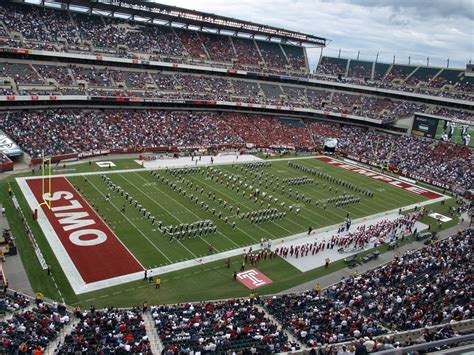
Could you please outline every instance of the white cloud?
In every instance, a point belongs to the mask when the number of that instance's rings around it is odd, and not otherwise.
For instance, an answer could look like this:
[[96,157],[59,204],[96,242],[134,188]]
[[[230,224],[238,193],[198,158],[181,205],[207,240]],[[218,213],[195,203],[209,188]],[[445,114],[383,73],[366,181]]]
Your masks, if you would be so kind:
[[[431,65],[446,66],[446,58],[450,58],[451,67],[464,68],[467,62],[474,57],[474,0],[389,0],[382,1],[370,0],[258,0],[242,0],[238,1],[210,0],[191,1],[187,0],[159,0],[158,2],[276,26],[299,31],[331,39],[331,43],[323,52],[329,55],[337,55],[341,47],[343,56],[356,57],[359,50],[361,59],[374,60],[377,53],[380,53],[379,61],[392,61],[394,54],[400,62],[407,63],[409,55],[413,63],[425,63],[428,56]],[[310,62],[313,67],[319,59],[320,50],[309,49]]]

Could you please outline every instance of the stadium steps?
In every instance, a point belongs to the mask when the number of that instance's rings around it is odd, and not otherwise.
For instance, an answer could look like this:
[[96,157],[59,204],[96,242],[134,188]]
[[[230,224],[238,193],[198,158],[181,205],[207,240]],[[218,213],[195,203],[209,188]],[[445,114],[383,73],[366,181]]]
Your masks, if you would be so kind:
[[304,57],[305,61],[306,71],[307,72],[311,73],[311,69],[310,68],[308,55],[306,50],[303,50]]
[[234,56],[233,57],[237,60],[238,60],[237,49],[236,51],[235,45],[233,41],[231,36],[228,36],[228,38],[230,42],[233,49]]
[[206,59],[208,60],[212,60],[209,52],[206,47],[204,42],[199,34],[200,33],[197,33],[197,37],[198,37],[201,44],[201,46],[203,49],[207,57]]
[[388,69],[383,76],[380,81],[385,81],[386,77],[388,76],[391,71],[393,67],[393,64],[391,64]]
[[257,53],[258,51],[262,64],[263,62],[266,67],[267,67],[267,65],[264,58],[256,41],[254,40],[256,39],[252,39],[253,42],[257,50]]
[[148,311],[142,314],[143,319],[145,324],[146,332],[147,335],[150,342],[150,344],[151,350],[153,354],[161,354],[162,350],[163,350],[163,346],[160,339],[159,338],[157,330],[154,322],[150,312]]
[[428,85],[429,84],[434,81],[435,81],[437,77],[441,75],[441,74],[444,70],[445,69],[441,69],[428,81]]
[[406,82],[417,72],[420,67],[417,67],[410,73],[409,74],[404,80],[404,84]]
[[348,76],[350,65],[351,60],[347,60],[346,68],[345,69],[343,77],[344,75],[344,77],[348,77]]
[[[34,65],[30,64],[27,65],[36,73],[36,74],[43,82],[43,84],[41,85],[43,85],[47,83],[46,79],[41,75],[35,67]],[[55,87],[57,88],[58,87],[58,83],[53,79],[55,83]]]
[[4,23],[3,20],[0,20],[0,27],[2,27],[7,35],[11,38],[11,36],[10,32],[7,27]]
[[273,323],[278,325],[278,330],[279,330],[287,336],[289,342],[293,342],[299,345],[301,349],[305,348],[305,344],[304,346],[298,339],[294,337],[292,333],[287,331],[283,326],[274,316],[267,312],[267,310],[263,307],[259,305],[255,304],[254,303],[254,307],[256,307],[259,311],[264,312],[266,317]]
[[46,355],[52,355],[56,353],[56,349],[60,346],[59,345],[64,343],[64,340],[66,336],[72,333],[73,329],[73,325],[77,323],[77,319],[74,316],[70,315],[70,319],[69,323],[65,324],[64,325],[62,329],[60,330],[59,335],[54,341],[50,341],[47,347],[45,348],[43,353]]
[[287,62],[291,69],[291,67],[290,62],[286,53],[280,43],[278,43],[278,45],[285,58]]

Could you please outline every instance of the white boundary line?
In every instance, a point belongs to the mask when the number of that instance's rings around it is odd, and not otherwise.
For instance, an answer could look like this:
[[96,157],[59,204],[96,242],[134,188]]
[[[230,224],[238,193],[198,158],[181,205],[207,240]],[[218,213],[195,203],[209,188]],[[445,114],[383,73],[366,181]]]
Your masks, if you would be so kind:
[[[216,162],[212,164],[208,163],[198,163],[198,165],[191,164],[184,166],[173,166],[172,164],[164,166],[159,166],[151,168],[145,168],[147,167],[132,169],[127,169],[104,171],[89,172],[62,174],[55,174],[54,177],[82,176],[120,173],[133,172],[140,172],[154,170],[163,170],[167,168],[184,168],[201,167],[225,165],[240,164],[244,164],[252,161],[243,161],[235,160],[231,162]],[[428,191],[444,196],[442,193],[408,182],[397,177],[389,175],[384,173],[380,173],[373,169],[374,167],[364,165],[362,163],[353,161],[347,158],[343,160],[330,156],[329,157],[344,164],[351,164],[355,166],[390,178],[410,185]],[[308,156],[270,159],[266,160],[258,158],[259,159],[254,161],[264,161],[273,162],[299,160],[312,159],[319,161],[315,158],[322,157],[328,157],[324,155],[311,155]],[[24,179],[40,179],[42,176],[31,176],[29,177],[24,177]]]
[[[60,240],[58,235],[46,216],[42,208],[38,208],[38,222],[47,240],[63,270],[72,288],[76,294],[80,294],[97,290],[133,281],[143,276],[143,271],[116,277],[87,284],[82,278],[73,261]],[[33,210],[37,208],[38,202],[27,183],[28,178],[15,178],[30,208]],[[140,266],[141,264],[131,252],[124,245],[124,247],[137,262]],[[121,242],[117,236],[115,237]],[[116,234],[111,230],[114,235]]]
[[[59,237],[46,216],[42,208],[38,208],[38,217],[37,221],[55,255],[70,283],[73,290],[77,293],[85,283],[59,238]],[[37,208],[39,204],[27,183],[25,178],[17,178],[16,180],[25,197],[28,204],[32,211],[33,211]]]
[[[99,281],[93,283],[85,284],[50,223],[41,208],[38,215],[38,222],[41,228],[63,269],[75,293],[78,294],[95,291],[129,282],[140,280],[143,278],[143,272],[138,272],[130,274]],[[159,275],[229,258],[245,253],[251,246],[253,250],[260,250],[260,244],[254,244],[203,257],[198,259],[193,259],[152,269],[153,275]],[[42,178],[37,176],[35,177],[27,177],[15,178],[25,196],[30,208],[34,209],[37,205],[37,201],[25,180]],[[418,188],[438,194],[440,197],[428,200],[400,208],[403,211],[413,209],[413,208],[428,205],[449,199],[450,197],[429,189],[411,184],[409,184]],[[163,166],[157,169],[139,169],[117,170],[105,172],[94,172],[54,175],[54,177],[59,177],[108,174],[114,173],[137,172],[142,172],[148,170],[158,170],[167,168]],[[278,244],[290,241],[296,241],[306,237],[308,232],[304,232],[283,238],[273,240],[274,246]],[[399,212],[399,208],[387,211],[353,220],[353,223],[363,222],[377,217]],[[327,232],[333,229],[337,230],[341,223],[338,223],[334,225],[323,227],[312,232],[316,234],[323,232]],[[308,159],[314,159],[319,156],[301,157],[273,159],[269,162]],[[235,162],[200,165],[199,166],[209,166],[228,165],[242,163],[247,163],[236,161]],[[386,175],[392,179],[402,181],[402,180]],[[373,171],[372,169],[366,168],[366,170]]]

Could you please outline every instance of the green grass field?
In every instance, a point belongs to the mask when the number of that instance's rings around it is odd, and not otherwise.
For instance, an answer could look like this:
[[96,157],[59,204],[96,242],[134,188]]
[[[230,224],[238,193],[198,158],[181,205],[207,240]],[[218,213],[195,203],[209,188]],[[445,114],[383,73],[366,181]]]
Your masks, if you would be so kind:
[[[280,188],[276,189],[276,178],[282,179],[307,176],[299,170],[289,167],[286,161],[274,161],[271,167],[250,171],[241,171],[239,166],[215,166],[215,173],[230,174],[278,199],[277,203],[262,198],[254,199],[248,189],[243,196],[244,188],[240,188],[238,193],[229,186],[226,179],[212,180],[201,173],[187,174],[182,181],[169,173],[160,170],[160,175],[176,185],[176,191],[147,171],[109,174],[111,181],[122,188],[157,219],[162,221],[164,226],[176,225],[210,219],[217,227],[217,234],[188,238],[179,241],[175,238],[170,242],[169,237],[160,232],[156,225],[152,225],[142,214],[117,193],[111,191],[100,175],[68,177],[69,181],[78,188],[86,199],[97,207],[100,214],[107,220],[110,227],[145,267],[156,267],[207,255],[210,243],[216,252],[220,252],[258,243],[263,238],[276,239],[306,231],[310,225],[314,229],[342,222],[348,213],[354,219],[393,209],[423,201],[423,197],[396,188],[311,159],[297,160],[307,166],[321,170],[333,176],[373,191],[376,195],[371,198],[321,179],[315,179],[319,183],[297,186],[286,186],[284,194]],[[236,216],[236,209],[240,207],[240,214],[271,207],[287,213],[286,218],[257,224],[253,224]],[[316,201],[341,195],[345,192],[361,198],[360,203],[340,208],[329,205],[324,209],[321,201],[316,207]],[[310,204],[296,199],[296,192],[312,199]],[[186,197],[177,192],[179,188],[188,190]],[[207,211],[199,206],[201,201],[210,207]],[[190,201],[191,194],[199,199],[198,203]],[[110,201],[106,201],[106,193],[111,195]],[[299,215],[295,211],[297,206],[301,209]],[[289,188],[292,188],[292,198],[289,197]],[[200,172],[208,172],[207,168],[202,168]],[[290,204],[295,206],[292,212],[289,208]],[[255,177],[254,172],[264,174]],[[228,208],[222,207],[225,200]],[[219,213],[223,213],[221,218],[216,217]],[[226,216],[229,223],[223,222]],[[125,212],[120,211],[125,205]],[[215,216],[210,212],[215,209]],[[235,228],[230,224],[235,221]],[[232,212],[228,206],[233,206]]]
[[[209,219],[215,223],[218,232],[214,234],[172,242],[134,208],[126,203],[125,213],[120,211],[125,201],[120,195],[109,190],[100,175],[80,175],[68,177],[69,181],[79,188],[84,197],[97,208],[117,235],[145,267],[152,267],[169,264],[207,254],[209,242],[218,252],[256,243],[262,238],[278,238],[307,231],[308,227],[318,228],[342,222],[347,213],[354,219],[424,201],[423,197],[330,165],[308,158],[296,162],[372,191],[376,195],[371,198],[322,179],[312,176],[318,184],[291,186],[293,197],[289,198],[289,185],[285,189],[285,193],[281,192],[282,179],[306,176],[302,171],[289,167],[287,161],[272,161],[272,167],[242,172],[239,165],[215,166],[216,174],[231,174],[246,183],[278,198],[278,203],[265,201],[262,207],[260,200],[248,199],[249,192],[244,198],[241,188],[239,194],[224,182],[212,180],[202,173],[184,175],[185,180],[181,180],[163,170],[157,172],[178,187],[174,190],[147,171],[138,171],[106,174],[113,183],[120,186],[165,225],[187,223]],[[244,296],[250,292],[242,285],[232,281],[232,273],[242,260],[242,256],[233,257],[230,271],[219,261],[162,275],[163,287],[159,292],[145,282],[138,281],[81,295],[75,295],[42,232],[36,222],[31,220],[30,212],[25,215],[51,268],[59,290],[47,275],[41,271],[31,246],[6,195],[7,185],[11,185],[22,207],[27,211],[26,203],[17,186],[11,178],[2,182],[0,197],[7,208],[7,216],[10,222],[33,289],[55,299],[61,299],[59,292],[68,304],[86,306],[92,303],[96,305],[132,306],[142,302],[167,303]],[[280,258],[260,264],[259,269],[272,279],[273,283],[258,290],[260,294],[278,292],[344,267],[344,262],[334,262],[329,269],[317,269],[302,273]],[[240,214],[266,208],[268,203],[279,210],[287,212],[286,218],[254,225],[236,216],[236,206],[240,207]],[[343,190],[361,198],[360,203],[341,208],[329,206],[325,210],[318,201],[343,194]],[[443,206],[437,204],[429,207],[447,216],[447,208],[455,202],[452,198]],[[207,211],[189,199],[191,193],[210,207]],[[295,200],[296,191],[312,199],[310,203]],[[270,180],[275,181],[277,176],[280,182],[280,188],[274,190]],[[209,212],[212,208],[223,213],[221,219]],[[289,210],[289,205],[298,206],[301,210],[299,214]],[[218,203],[219,199],[234,207],[232,211]],[[180,187],[188,190],[186,197],[176,191]],[[106,193],[112,194],[109,202],[105,198]],[[236,228],[232,228],[230,221],[236,221]],[[216,196],[215,200],[208,198],[209,193]],[[224,223],[223,217],[229,217],[229,223]],[[85,164],[82,171],[86,172],[89,164]],[[128,161],[130,168],[136,168]]]

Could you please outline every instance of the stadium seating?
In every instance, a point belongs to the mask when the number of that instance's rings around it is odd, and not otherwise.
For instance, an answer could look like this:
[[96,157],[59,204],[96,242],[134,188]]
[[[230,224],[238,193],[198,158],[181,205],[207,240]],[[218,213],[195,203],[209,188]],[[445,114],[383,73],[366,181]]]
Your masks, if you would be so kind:
[[281,48],[278,43],[275,43],[263,41],[256,41],[260,51],[267,66],[275,68],[286,68],[284,67],[289,64]]
[[203,36],[203,42],[209,53],[211,60],[218,62],[232,62],[232,59],[237,57],[233,49],[232,43],[230,42],[230,38],[212,34],[209,33]]
[[372,70],[373,62],[364,61],[360,60],[350,60],[349,64],[348,73],[347,77],[362,78],[362,79],[366,78],[370,79],[372,76]]
[[231,300],[222,302],[160,306],[155,306],[150,309],[165,351],[183,352],[196,351],[224,353],[222,352],[248,350],[253,348],[258,353],[264,353],[285,352],[291,349],[298,350],[299,346],[292,345],[285,334],[264,313],[255,307],[247,300]]
[[[8,313],[18,311],[24,308],[29,306],[30,302],[28,298],[16,292],[12,294],[7,293],[2,295],[2,297],[0,300],[0,316],[4,316]],[[4,161],[5,157],[0,157],[0,162]]]
[[66,335],[63,342],[56,350],[58,354],[67,354],[79,352],[84,353],[146,353],[150,350],[150,346],[141,312],[141,310],[135,309],[120,309],[110,308],[102,310],[93,310],[79,314],[80,319],[78,323],[74,324],[72,332]]
[[[410,118],[418,112],[445,118],[474,121],[473,111],[447,107],[449,100],[440,104],[434,99],[415,101],[396,95],[381,96],[385,90],[361,90],[353,85],[362,85],[411,93],[473,101],[474,77],[466,75],[463,70],[375,62],[322,56],[314,75],[310,75],[305,51],[302,46],[188,29],[82,13],[67,13],[61,9],[46,9],[39,6],[3,3],[0,7],[0,47],[18,48],[94,55],[97,60],[66,60],[56,57],[6,54],[0,61],[0,96],[27,95],[82,95],[68,108],[17,108],[25,98],[5,97],[0,98],[13,109],[0,111],[0,128],[34,159],[44,154],[87,153],[95,150],[130,151],[161,147],[167,151],[189,146],[215,149],[219,145],[232,145],[240,148],[312,150],[322,151],[326,139],[336,138],[338,142],[336,153],[380,165],[403,175],[413,174],[464,190],[472,189],[474,165],[471,149],[464,146],[407,135],[392,134],[370,128],[350,125],[351,115],[385,128],[400,119]],[[398,332],[425,329],[420,339],[427,342],[457,335],[449,324],[473,318],[471,260],[473,230],[468,230],[420,250],[411,250],[382,266],[343,280],[321,293],[316,291],[257,298],[256,304],[248,299],[152,306],[150,313],[166,354],[199,352],[204,353],[244,352],[267,353],[298,351],[301,343],[309,348],[355,341],[354,345],[333,348],[335,353],[350,354],[349,347],[363,347],[368,352],[399,347],[390,336]],[[78,313],[71,332],[56,349],[57,354],[86,353],[147,353],[152,349],[145,328],[144,313],[137,308],[123,309],[110,308]],[[24,296],[14,293],[0,298],[0,353],[32,353],[36,349],[51,348],[70,319],[64,307],[39,302],[34,308]],[[259,108],[241,102],[316,109],[322,119],[342,118],[345,124],[301,118],[223,111],[175,111],[149,108],[139,109],[97,105],[103,102],[123,103],[124,98],[164,98],[194,100],[230,101],[250,111]],[[129,63],[98,60],[101,55],[135,59]],[[198,72],[176,63],[196,64],[206,68]],[[163,71],[149,61],[173,63]],[[79,99],[87,99],[88,108],[80,108]],[[427,327],[441,325],[441,331],[432,332]],[[360,246],[369,240],[365,237],[353,243]],[[0,154],[0,163],[10,162],[7,156]],[[322,83],[308,82],[312,78],[326,81]],[[249,71],[247,76],[232,68]],[[340,249],[351,247],[354,239]],[[218,72],[210,72],[212,67],[220,68]],[[288,76],[300,77],[298,83]],[[376,227],[388,226],[381,221]]]
[[409,172],[436,179],[443,182],[466,187],[471,186],[472,180],[469,171],[472,163],[468,158],[471,154],[470,149],[463,146],[440,142],[433,143],[433,141],[411,136],[399,136],[381,133],[361,128],[345,126],[341,132],[339,142],[340,149],[348,154],[369,160],[374,160],[382,164],[393,164],[402,172]]
[[472,311],[470,301],[470,293],[466,281],[469,277],[467,262],[469,258],[469,241],[470,233],[461,233],[437,244],[415,251],[408,251],[401,257],[382,267],[369,271],[362,276],[347,280],[338,287],[328,291],[331,296],[343,301],[359,311],[366,317],[377,319],[393,330],[410,330],[438,324],[448,323],[453,320],[457,321],[471,317]]
[[415,66],[411,65],[391,64],[323,56],[320,61],[316,70],[315,78],[325,80],[336,80],[353,84],[372,86],[394,90],[466,100],[474,101],[473,89],[474,78],[464,75],[464,71],[453,69],[445,69],[437,67]]
[[356,339],[367,341],[374,336],[386,333],[389,329],[393,331],[408,330],[472,318],[472,306],[470,298],[469,271],[468,261],[470,254],[472,230],[467,230],[440,242],[419,250],[409,251],[387,264],[355,277],[351,277],[328,289],[322,295],[313,290],[298,294],[275,296],[261,300],[263,305],[273,315],[291,332],[307,345],[313,347]]
[[[322,351],[352,351],[357,348],[370,352],[391,350],[416,343],[425,343],[457,336],[455,329],[456,322],[473,319],[470,280],[471,276],[470,261],[474,230],[466,229],[438,242],[417,250],[409,250],[388,263],[359,275],[351,276],[324,290],[315,290],[285,295],[263,296],[252,299],[231,299],[221,301],[152,306],[149,311],[165,353],[214,352],[231,352],[248,351],[256,353],[274,353],[300,350],[300,345],[311,348],[322,347]],[[4,301],[14,313],[0,323],[0,351],[6,353],[32,353],[36,349],[52,349],[52,341],[61,340],[54,352],[58,354],[83,353],[149,353],[151,346],[141,308],[124,309],[110,308],[98,310],[91,306],[90,311],[75,311],[76,320],[62,340],[58,338],[60,331],[71,321],[65,307],[57,304],[49,305],[41,302],[29,311],[21,310],[30,304],[26,298],[15,293],[7,295]],[[404,336],[406,341],[399,342],[401,331],[417,331]],[[319,130],[330,132],[334,127],[320,125]],[[299,342],[292,341],[285,332],[290,332]]]
[[[284,126],[279,119],[271,116],[231,113],[222,114],[209,112],[174,112],[154,110],[111,110],[105,111],[51,110],[49,111],[36,111],[0,113],[0,124],[4,129],[23,149],[34,157],[38,156],[43,149],[46,154],[57,154],[74,152],[84,152],[100,149],[119,149],[140,146],[144,147],[198,145],[209,146],[216,144],[242,144],[250,143],[260,147],[277,146],[293,147],[299,149],[311,147],[321,149],[326,138],[339,138],[339,151],[352,156],[394,166],[402,173],[416,174],[445,183],[468,188],[472,185],[472,168],[471,152],[468,147],[410,136],[400,136],[357,127],[304,120],[304,127]],[[391,102],[378,99],[366,102],[371,111],[383,113],[389,107],[393,107]],[[409,114],[423,107],[418,104],[398,105],[392,110],[401,116]]]
[[391,82],[396,80],[400,81],[404,81],[416,68],[411,66],[394,64],[391,68],[389,73],[386,75],[384,80],[388,82]]
[[[266,104],[285,105],[293,107],[308,107],[320,110],[325,102],[324,110],[371,118],[387,123],[409,116],[415,112],[434,113],[439,116],[460,118],[466,120],[472,120],[472,112],[463,110],[454,111],[440,106],[418,104],[414,102],[378,98],[367,95],[358,95],[342,91],[323,90],[298,86],[281,85],[269,82],[261,82],[215,76],[177,73],[169,73],[151,70],[85,65],[58,65],[50,63],[38,64],[27,64],[23,62],[2,60],[0,64],[0,76],[8,79],[0,89],[0,94],[7,95],[13,94],[26,95],[79,95],[104,96],[133,96],[220,100],[225,101],[240,101]],[[393,88],[392,83],[385,83],[381,87]],[[417,93],[432,89],[415,88]],[[468,95],[457,91],[457,96]],[[406,86],[406,90],[412,91]]]
[[341,75],[345,76],[346,71],[347,67],[348,61],[349,60],[341,58],[337,58],[322,56],[317,68],[317,73],[320,74],[336,76]]
[[426,85],[426,83],[430,82],[441,70],[440,68],[420,67],[418,67],[414,73],[405,81],[405,84],[413,86],[415,86],[419,84],[423,84]]
[[251,65],[255,66],[260,65],[263,61],[258,51],[254,40],[250,39],[236,37],[231,39],[234,45],[236,52],[238,60],[238,64],[243,67]]
[[286,55],[288,61],[292,68],[297,71],[301,70],[305,71],[307,66],[305,56],[302,48],[301,47],[286,45],[288,44],[281,44],[281,47],[284,51]]
[[380,81],[384,79],[387,73],[390,68],[390,65],[385,63],[375,63],[374,67],[374,71],[373,80],[376,81]]
[[438,75],[429,82],[429,87],[436,88],[438,89],[443,87],[445,85],[455,85],[460,79],[462,75],[462,71],[461,70],[449,69],[443,69]]
[[270,72],[275,71],[280,72],[307,73],[308,71],[302,48],[294,46],[249,39],[181,29],[158,25],[148,25],[121,20],[75,13],[69,15],[62,11],[42,8],[33,6],[5,4],[0,10],[7,31],[0,25],[0,44],[16,47],[56,51],[104,54],[120,57],[143,58],[151,54],[150,59],[177,62],[189,61],[212,62],[223,64],[227,67],[250,68]]
[[41,303],[31,310],[15,313],[4,320],[0,322],[0,352],[5,353],[32,353],[37,348],[43,349],[47,347],[49,343],[57,339],[60,331],[69,321],[69,317],[65,312],[65,307],[57,307],[56,309],[46,304]]

